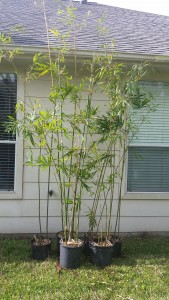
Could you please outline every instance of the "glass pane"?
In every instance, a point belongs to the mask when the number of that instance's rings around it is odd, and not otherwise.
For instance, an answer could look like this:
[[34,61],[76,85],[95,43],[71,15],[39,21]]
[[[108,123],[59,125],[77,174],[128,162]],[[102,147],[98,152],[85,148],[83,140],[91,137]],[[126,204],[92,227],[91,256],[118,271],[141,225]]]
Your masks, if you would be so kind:
[[0,191],[14,191],[14,185],[15,167],[15,144],[1,144],[0,142]]
[[17,84],[16,75],[7,73],[8,74],[0,74],[0,140],[15,140],[15,136],[12,136],[12,134],[9,134],[5,132],[4,123],[8,120],[8,116],[15,116],[15,109],[17,97]]
[[[157,108],[146,115],[146,109],[136,109],[132,112],[134,112],[133,116],[133,120],[136,126],[139,130],[137,134],[133,138],[130,143],[130,145],[137,145],[144,146],[144,144],[155,144],[159,146],[162,144],[168,146],[169,144],[169,87],[169,83],[161,82],[145,82],[141,85],[152,93],[153,99],[153,102]],[[144,122],[141,121],[143,117],[144,114]]]
[[169,192],[169,147],[140,147],[129,147],[128,152],[128,177],[127,190],[130,192]]

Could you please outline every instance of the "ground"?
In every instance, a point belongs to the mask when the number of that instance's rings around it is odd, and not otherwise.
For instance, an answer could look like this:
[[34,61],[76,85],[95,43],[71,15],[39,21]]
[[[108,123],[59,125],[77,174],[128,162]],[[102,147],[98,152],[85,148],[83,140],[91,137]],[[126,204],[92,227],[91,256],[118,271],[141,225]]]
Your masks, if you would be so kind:
[[55,240],[52,241],[52,252],[49,258],[44,262],[32,260],[31,255],[30,240],[0,240],[0,299],[36,299],[46,299],[86,300],[90,299],[95,300],[117,299],[150,300],[169,299],[169,238],[157,237],[141,237],[139,238],[127,238],[123,240],[122,257],[118,259],[113,259],[112,265],[103,269],[93,266],[83,255],[80,269],[74,270],[65,270],[58,268],[59,259],[56,254]]

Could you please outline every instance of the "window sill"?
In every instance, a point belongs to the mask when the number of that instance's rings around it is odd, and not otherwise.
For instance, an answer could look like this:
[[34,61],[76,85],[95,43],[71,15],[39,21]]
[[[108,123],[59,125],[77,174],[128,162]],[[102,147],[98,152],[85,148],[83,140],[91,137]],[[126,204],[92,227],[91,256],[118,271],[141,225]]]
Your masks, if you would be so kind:
[[22,198],[22,193],[21,191],[17,192],[13,191],[5,191],[7,192],[3,191],[0,191],[0,200],[10,200],[15,199],[13,200],[20,199]]
[[169,192],[126,192],[123,197],[123,200],[169,200]]

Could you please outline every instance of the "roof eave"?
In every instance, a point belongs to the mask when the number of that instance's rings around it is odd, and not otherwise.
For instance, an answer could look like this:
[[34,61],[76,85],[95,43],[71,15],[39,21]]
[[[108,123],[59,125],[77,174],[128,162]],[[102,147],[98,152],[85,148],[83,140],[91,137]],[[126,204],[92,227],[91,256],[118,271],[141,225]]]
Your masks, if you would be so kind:
[[[169,62],[169,56],[165,55],[153,54],[141,54],[137,53],[117,52],[113,52],[113,57],[117,60],[134,61],[141,61],[162,62]],[[6,51],[11,50],[20,49],[22,56],[23,59],[40,52],[46,54],[48,53],[48,48],[43,46],[26,46],[6,45],[1,47],[2,50]],[[69,49],[65,55],[66,57],[71,58],[75,56],[79,58],[90,58],[97,54],[98,55],[100,56],[105,55],[105,51],[97,50],[77,50],[79,49],[74,50],[70,50]],[[54,55],[56,52],[55,48],[49,51]],[[110,55],[112,52],[109,52]]]

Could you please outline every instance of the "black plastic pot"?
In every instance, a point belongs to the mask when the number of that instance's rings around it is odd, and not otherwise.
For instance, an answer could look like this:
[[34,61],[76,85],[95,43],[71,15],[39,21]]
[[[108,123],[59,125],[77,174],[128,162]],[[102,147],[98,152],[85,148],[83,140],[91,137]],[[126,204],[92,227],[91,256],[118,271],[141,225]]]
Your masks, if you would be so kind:
[[87,258],[88,257],[90,256],[90,252],[89,241],[90,240],[86,239],[84,241],[84,254]]
[[95,243],[90,241],[89,243],[90,251],[90,258],[91,262],[101,267],[104,267],[109,265],[113,262],[112,261],[113,245],[112,244],[108,246],[100,246]]
[[121,256],[122,242],[121,240],[116,240],[118,241],[114,241],[113,246],[113,255],[112,253],[113,258],[117,258]]
[[62,268],[69,269],[75,269],[79,267],[80,267],[80,262],[83,245],[83,242],[80,240],[78,245],[69,245],[62,242],[60,244],[60,265]]
[[35,239],[32,239],[31,242],[32,254],[32,258],[34,259],[41,260],[45,260],[49,255],[50,250],[51,252],[51,241],[50,239],[48,244],[41,244],[39,245],[35,243]]
[[57,254],[60,255],[60,244],[61,238],[63,241],[64,237],[64,234],[61,230],[60,232],[56,233],[56,242]]
[[94,234],[89,233],[86,233],[84,236],[84,252],[85,256],[89,257],[90,255],[90,247],[89,245],[90,241],[94,241],[96,242],[98,241],[98,237],[97,233],[92,233]]
[[[69,235],[69,231],[66,231],[66,238],[65,236],[65,232],[63,231],[59,231],[61,232],[56,233],[56,242],[57,254],[60,255],[60,242],[61,240],[65,241],[65,237],[68,241]],[[75,232],[74,235],[76,238]]]

